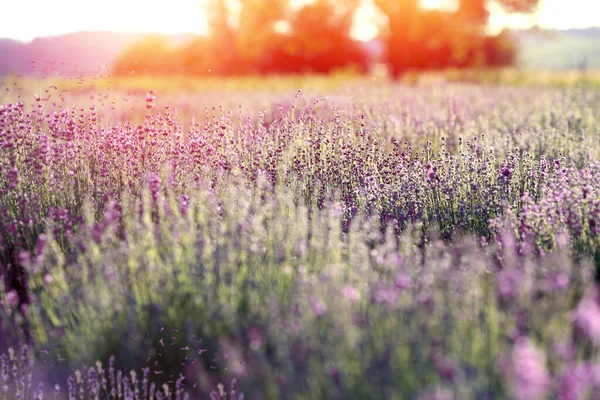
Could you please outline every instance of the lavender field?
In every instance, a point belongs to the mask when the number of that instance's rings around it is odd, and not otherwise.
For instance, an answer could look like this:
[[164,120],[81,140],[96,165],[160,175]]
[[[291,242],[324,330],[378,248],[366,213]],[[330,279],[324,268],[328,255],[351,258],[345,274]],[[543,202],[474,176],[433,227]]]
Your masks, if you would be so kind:
[[361,80],[329,86],[296,87],[130,92],[99,88],[66,91],[39,83],[18,93],[9,84],[0,88],[0,263],[1,379],[4,399],[211,399],[519,399],[600,400],[600,197],[600,91],[596,88],[519,87],[439,83],[412,86]]

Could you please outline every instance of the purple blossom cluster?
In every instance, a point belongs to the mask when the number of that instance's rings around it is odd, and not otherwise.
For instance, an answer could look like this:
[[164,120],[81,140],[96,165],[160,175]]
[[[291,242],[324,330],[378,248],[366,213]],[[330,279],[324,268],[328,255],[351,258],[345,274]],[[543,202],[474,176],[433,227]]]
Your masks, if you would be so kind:
[[[84,367],[83,373],[78,369],[68,376],[66,388],[61,388],[60,384],[55,384],[51,390],[46,390],[41,380],[38,385],[36,391],[32,389],[32,380],[34,364],[29,354],[27,345],[22,345],[20,355],[16,354],[13,348],[9,348],[7,353],[0,354],[2,392],[5,398],[8,393],[14,394],[14,398],[26,400],[41,400],[46,396],[52,395],[54,399],[61,399],[66,394],[68,399],[95,400],[99,399],[146,400],[154,399],[159,400],[171,399],[176,400],[186,400],[190,398],[189,393],[185,391],[184,377],[180,376],[173,384],[165,383],[160,387],[153,381],[151,368],[147,367],[143,368],[141,380],[133,369],[128,375],[116,367],[116,360],[114,356],[110,357],[107,370],[99,360],[93,367]],[[222,384],[218,384],[216,388],[210,393],[210,399],[227,400],[242,400],[244,396],[236,391],[237,384],[234,379],[230,385],[230,392],[226,393]]]
[[[239,94],[239,106],[231,106],[221,93],[205,99],[204,110],[194,110],[197,98],[147,92],[140,109],[126,115],[112,113],[82,97],[71,107],[57,107],[32,96],[32,104],[4,102],[0,107],[0,261],[2,314],[8,337],[17,338],[70,366],[109,363],[108,372],[100,364],[68,378],[68,398],[201,398],[220,382],[233,382],[228,392],[220,385],[211,396],[217,399],[239,399],[238,384],[248,398],[442,398],[592,399],[599,392],[600,298],[594,279],[600,265],[599,120],[596,112],[600,99],[597,91],[467,86],[381,87],[364,84],[331,92]],[[149,365],[172,381],[162,391],[151,385],[147,368],[142,378],[117,372],[108,354],[116,354],[124,368],[138,370]],[[38,398],[30,383],[13,378],[14,353],[2,359],[7,391]]]

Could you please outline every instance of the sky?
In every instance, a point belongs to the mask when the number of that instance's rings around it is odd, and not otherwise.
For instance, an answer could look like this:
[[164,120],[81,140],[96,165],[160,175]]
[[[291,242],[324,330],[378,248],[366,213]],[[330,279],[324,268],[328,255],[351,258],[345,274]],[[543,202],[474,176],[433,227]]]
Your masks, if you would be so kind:
[[541,27],[551,29],[560,29],[583,28],[596,26],[600,26],[600,0],[542,0],[537,13],[528,16],[520,15],[507,15],[499,6],[492,4],[490,8],[491,13],[490,20],[490,29],[493,31],[498,31],[504,26],[508,26],[514,28],[528,28],[535,24]]
[[[38,36],[51,36],[80,31],[108,31],[138,33],[154,32],[166,34],[189,33],[206,33],[206,17],[202,9],[203,0],[171,0],[167,2],[155,0],[104,0],[100,1],[82,0],[8,0],[1,6],[3,16],[7,16],[0,25],[0,37],[29,41]],[[488,30],[493,33],[505,27],[518,28],[526,28],[536,24],[546,28],[562,29],[600,26],[600,0],[541,0],[538,12],[532,15],[508,15],[499,7],[491,3],[490,7],[491,15]],[[377,34],[374,26],[370,23],[372,11],[367,7],[362,7],[363,14],[357,18],[357,26],[353,33],[355,37],[366,40]],[[451,8],[457,0],[421,0],[423,6],[430,8],[443,7]]]

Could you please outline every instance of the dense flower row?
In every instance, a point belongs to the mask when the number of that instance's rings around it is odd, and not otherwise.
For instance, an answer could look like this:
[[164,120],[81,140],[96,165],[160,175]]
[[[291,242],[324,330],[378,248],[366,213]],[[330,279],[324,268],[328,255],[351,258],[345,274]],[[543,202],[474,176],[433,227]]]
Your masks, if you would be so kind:
[[600,261],[599,122],[597,114],[600,94],[593,91],[452,86],[411,88],[356,86],[349,95],[343,92],[283,97],[273,94],[240,96],[240,109],[208,106],[187,122],[177,112],[192,113],[191,101],[175,97],[171,108],[149,92],[143,110],[122,120],[80,98],[81,108],[49,109],[39,97],[30,105],[9,102],[0,106],[0,249],[4,290],[2,297],[7,331],[49,351],[50,358],[89,365],[117,353],[122,369],[155,368],[157,386],[184,375],[190,395],[200,397],[219,382],[237,378],[248,398],[488,398],[492,397],[584,399],[600,388],[600,300],[593,282]]
[[[148,400],[152,399],[161,400],[167,399],[182,400],[189,400],[189,393],[185,392],[184,377],[180,376],[173,385],[163,384],[161,388],[151,381],[151,369],[147,367],[142,369],[142,377],[141,381],[134,370],[127,374],[115,368],[116,361],[113,355],[109,360],[109,369],[105,369],[100,361],[96,362],[95,366],[87,368],[87,375],[78,370],[68,377],[66,391],[69,399],[125,399],[130,400],[137,399]],[[14,394],[16,399],[25,399],[42,400],[49,392],[45,390],[43,382],[39,382],[34,391],[32,378],[34,364],[29,354],[29,349],[27,345],[22,345],[20,355],[16,354],[13,348],[9,348],[7,353],[0,354],[0,360],[2,391],[5,398],[8,393]],[[210,398],[216,400],[243,400],[243,393],[237,393],[237,383],[235,379],[230,383],[230,389],[227,393],[224,386],[220,383],[211,393]],[[62,390],[60,384],[55,384],[51,392],[55,400],[61,398]]]

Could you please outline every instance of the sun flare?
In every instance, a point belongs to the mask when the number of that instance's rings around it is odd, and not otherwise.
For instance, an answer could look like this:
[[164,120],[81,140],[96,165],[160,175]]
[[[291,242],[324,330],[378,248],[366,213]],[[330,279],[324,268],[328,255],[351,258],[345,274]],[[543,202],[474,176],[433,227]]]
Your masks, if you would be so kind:
[[[204,6],[205,0],[181,0],[168,3],[167,2],[132,0],[123,1],[119,0],[107,0],[100,2],[69,0],[10,2],[2,7],[6,15],[25,16],[3,20],[0,34],[0,38],[10,31],[10,37],[24,41],[28,41],[40,36],[49,36],[81,31],[110,31],[124,33],[153,33],[164,34],[197,33],[202,34],[207,32],[207,17]],[[33,5],[35,13],[30,12]]]
[[[20,1],[10,1],[2,5],[2,14],[14,17],[4,19],[0,25],[0,38],[5,37],[24,41],[28,41],[41,36],[53,36],[80,31],[110,31],[124,33],[147,33],[170,34],[196,33],[203,34],[209,30],[205,7],[208,0],[175,0],[168,2],[133,0],[107,0],[100,2],[69,0],[24,0]],[[493,2],[489,3],[490,16],[489,31],[496,32],[506,27],[513,28],[527,28],[535,24],[548,28],[564,29],[599,25],[597,16],[600,11],[600,2],[585,0],[572,0],[568,2],[560,0],[541,0],[537,13],[527,16],[517,14],[509,15]],[[353,31],[353,37],[362,40],[369,40],[377,35],[377,23],[373,21],[373,0],[363,0]],[[420,0],[421,7],[428,9],[456,9],[458,0]],[[298,2],[308,2],[311,0],[294,0]]]

